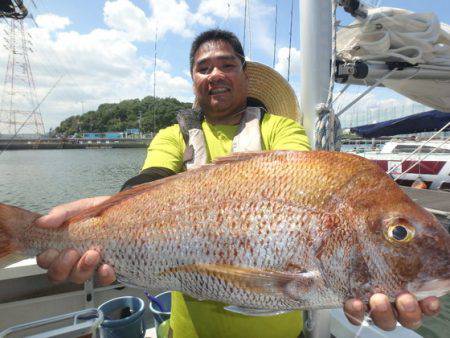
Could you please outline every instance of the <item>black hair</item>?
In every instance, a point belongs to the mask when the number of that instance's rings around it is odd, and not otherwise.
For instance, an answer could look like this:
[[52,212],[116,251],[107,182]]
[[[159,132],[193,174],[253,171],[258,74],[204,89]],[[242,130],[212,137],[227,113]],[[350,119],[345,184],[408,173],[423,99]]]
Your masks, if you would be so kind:
[[229,43],[237,55],[241,62],[245,68],[245,57],[243,49],[241,44],[239,40],[233,32],[227,31],[219,29],[212,29],[201,33],[194,40],[191,46],[190,55],[190,71],[192,75],[192,73],[194,62],[194,58],[195,54],[202,44],[209,41],[215,41],[220,40]]

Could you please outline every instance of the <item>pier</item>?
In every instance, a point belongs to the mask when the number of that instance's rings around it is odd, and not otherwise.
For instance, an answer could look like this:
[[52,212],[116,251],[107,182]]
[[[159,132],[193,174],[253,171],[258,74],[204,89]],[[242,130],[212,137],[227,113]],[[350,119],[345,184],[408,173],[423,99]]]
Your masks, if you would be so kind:
[[65,149],[88,149],[121,148],[147,148],[151,140],[146,138],[136,138],[100,139],[87,139],[83,138],[63,139],[25,139],[19,138],[17,139],[0,139],[0,151],[7,150],[32,150]]

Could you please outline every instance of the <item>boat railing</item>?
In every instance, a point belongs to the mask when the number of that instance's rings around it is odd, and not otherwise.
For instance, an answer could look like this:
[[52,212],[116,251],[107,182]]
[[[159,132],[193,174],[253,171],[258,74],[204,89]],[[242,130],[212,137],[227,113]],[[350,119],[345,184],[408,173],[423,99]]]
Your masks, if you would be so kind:
[[[426,145],[442,132],[447,129],[450,125],[450,121],[447,124],[435,133],[424,142],[416,149],[407,156],[400,162],[387,171],[387,175],[391,173],[400,167],[403,163],[409,159],[415,154],[422,150],[422,148]],[[446,138],[441,144],[437,145],[436,147],[419,159],[417,163],[414,163],[411,167],[404,171],[403,172],[400,176],[399,176],[394,180],[397,180],[412,169],[415,166],[427,157],[432,153],[439,149],[445,144],[449,141],[450,137]]]
[[82,335],[92,334],[94,338],[96,335],[96,330],[103,321],[103,312],[95,308],[91,308],[83,310],[48,318],[14,326],[0,332],[0,337],[5,337],[11,334],[19,334],[24,331],[41,327],[45,327],[48,325],[52,325],[65,323],[69,320],[71,320],[72,324],[53,329],[31,336],[36,338],[53,337],[78,337]]

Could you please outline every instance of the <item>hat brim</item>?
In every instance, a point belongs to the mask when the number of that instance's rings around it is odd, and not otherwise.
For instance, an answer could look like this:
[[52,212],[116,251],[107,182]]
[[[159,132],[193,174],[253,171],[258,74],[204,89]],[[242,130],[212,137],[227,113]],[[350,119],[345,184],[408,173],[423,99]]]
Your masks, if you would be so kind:
[[[293,89],[290,85],[277,71],[270,67],[260,63],[252,61],[246,61],[246,66],[245,71],[248,78],[248,97],[261,102],[265,107],[268,113],[283,116],[299,122],[301,116],[297,97]],[[195,99],[193,106],[193,108],[198,108],[198,103]]]
[[272,68],[260,63],[251,61],[247,61],[245,71],[248,77],[249,82],[248,87],[248,97],[256,99],[263,103],[269,113],[286,117],[299,122],[301,116],[298,101],[294,91],[288,82],[276,71]]

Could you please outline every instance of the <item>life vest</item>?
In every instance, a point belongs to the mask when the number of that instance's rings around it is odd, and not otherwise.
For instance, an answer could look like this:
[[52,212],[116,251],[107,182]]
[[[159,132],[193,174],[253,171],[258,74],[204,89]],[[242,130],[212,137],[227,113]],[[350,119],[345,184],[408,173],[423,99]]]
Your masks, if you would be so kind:
[[[207,153],[205,137],[201,126],[204,116],[202,112],[191,109],[178,111],[176,118],[180,127],[181,132],[186,145],[185,151],[183,157],[183,164],[186,170],[193,169],[207,163]],[[258,107],[247,107],[240,122],[237,133],[233,139],[232,146],[232,153],[238,152],[255,151],[261,151],[262,147],[260,123],[264,114],[264,110]]]

